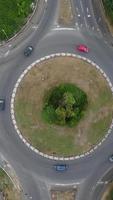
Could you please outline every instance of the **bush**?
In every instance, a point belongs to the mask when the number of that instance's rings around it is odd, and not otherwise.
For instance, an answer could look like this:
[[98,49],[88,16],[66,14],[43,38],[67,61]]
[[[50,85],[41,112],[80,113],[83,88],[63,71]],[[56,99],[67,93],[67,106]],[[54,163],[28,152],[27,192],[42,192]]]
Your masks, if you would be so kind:
[[76,125],[79,120],[80,120],[82,115],[83,115],[83,111],[84,111],[87,104],[87,97],[84,91],[83,91],[75,85],[67,83],[64,83],[50,90],[46,95],[44,99],[43,116],[44,120],[48,122],[49,123],[53,123],[59,125],[65,125],[72,126]]
[[0,0],[0,41],[9,39],[11,37],[18,31],[19,31],[21,27],[25,24],[27,16],[32,12],[31,4],[35,2],[34,0]]
[[112,23],[113,23],[113,0],[103,0],[103,2],[105,9],[106,13],[109,17]]

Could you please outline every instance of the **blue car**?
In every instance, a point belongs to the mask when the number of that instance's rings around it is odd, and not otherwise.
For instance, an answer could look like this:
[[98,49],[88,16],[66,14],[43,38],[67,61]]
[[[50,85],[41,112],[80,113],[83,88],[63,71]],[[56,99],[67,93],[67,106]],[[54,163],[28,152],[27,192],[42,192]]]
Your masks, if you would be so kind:
[[69,166],[65,164],[58,164],[54,165],[55,170],[59,172],[64,172],[68,170]]

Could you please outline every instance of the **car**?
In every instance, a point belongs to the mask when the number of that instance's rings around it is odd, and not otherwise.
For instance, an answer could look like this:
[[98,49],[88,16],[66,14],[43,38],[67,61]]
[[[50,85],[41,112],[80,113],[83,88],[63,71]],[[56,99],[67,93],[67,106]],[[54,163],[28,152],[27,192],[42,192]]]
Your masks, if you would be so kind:
[[77,45],[77,47],[76,47],[78,51],[84,52],[87,53],[89,52],[89,48],[85,45],[83,44],[79,44],[81,45]]
[[0,111],[6,110],[5,109],[5,99],[0,99]]
[[109,161],[112,162],[113,162],[113,154],[109,156]]
[[32,47],[34,46],[27,46],[24,51],[24,55],[28,57],[29,56],[30,56],[34,48]]
[[58,164],[54,165],[55,170],[59,172],[64,172],[68,170],[69,166],[66,164]]

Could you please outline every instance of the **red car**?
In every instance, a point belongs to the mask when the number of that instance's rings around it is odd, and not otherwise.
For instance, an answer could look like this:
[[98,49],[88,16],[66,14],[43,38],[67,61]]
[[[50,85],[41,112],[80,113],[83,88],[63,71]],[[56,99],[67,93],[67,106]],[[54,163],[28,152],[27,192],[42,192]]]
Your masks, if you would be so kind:
[[89,51],[88,47],[86,45],[82,44],[78,45],[77,46],[77,50],[83,52],[88,53]]

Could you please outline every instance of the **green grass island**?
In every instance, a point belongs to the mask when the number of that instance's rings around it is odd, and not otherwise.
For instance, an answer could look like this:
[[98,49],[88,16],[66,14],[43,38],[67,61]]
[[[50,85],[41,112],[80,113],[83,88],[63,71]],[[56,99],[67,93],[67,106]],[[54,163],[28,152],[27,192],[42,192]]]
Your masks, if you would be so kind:
[[93,66],[85,61],[81,59],[69,57],[60,57],[52,58],[37,64],[30,70],[28,72],[22,80],[17,90],[14,105],[15,116],[17,123],[19,129],[24,138],[31,144],[40,151],[49,155],[62,156],[66,157],[71,156],[75,156],[84,153],[88,151],[101,141],[106,134],[112,121],[113,111],[113,96],[110,88],[107,81],[100,72]]

